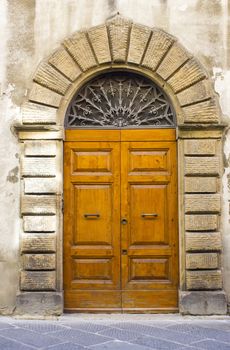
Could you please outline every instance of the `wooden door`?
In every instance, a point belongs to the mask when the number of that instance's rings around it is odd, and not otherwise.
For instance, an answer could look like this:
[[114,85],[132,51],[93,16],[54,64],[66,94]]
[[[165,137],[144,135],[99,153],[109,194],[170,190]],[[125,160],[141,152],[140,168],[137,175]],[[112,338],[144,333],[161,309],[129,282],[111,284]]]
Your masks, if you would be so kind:
[[[96,139],[99,133],[95,132],[88,141],[72,142],[66,142],[64,153],[64,174],[65,178],[64,185],[64,233],[64,274],[65,310],[84,311],[120,309],[121,305],[120,280],[120,166],[120,142],[114,141],[91,141]],[[114,132],[110,133],[112,139],[117,140],[119,133]]]
[[[171,141],[168,130],[140,131],[128,131],[122,130],[121,136],[121,217],[127,219],[121,226],[122,245],[121,249],[122,265],[122,306],[124,311],[153,311],[176,310],[178,302],[177,292],[178,280],[178,244],[177,221],[177,196],[176,143]],[[140,136],[143,141],[134,141],[140,140]],[[169,141],[165,141],[168,137]],[[160,141],[152,141],[157,139]]]
[[178,258],[176,154],[175,130],[164,130],[68,131],[64,159],[65,168],[64,269],[65,309],[76,311],[103,311],[152,312],[173,311],[177,310]]

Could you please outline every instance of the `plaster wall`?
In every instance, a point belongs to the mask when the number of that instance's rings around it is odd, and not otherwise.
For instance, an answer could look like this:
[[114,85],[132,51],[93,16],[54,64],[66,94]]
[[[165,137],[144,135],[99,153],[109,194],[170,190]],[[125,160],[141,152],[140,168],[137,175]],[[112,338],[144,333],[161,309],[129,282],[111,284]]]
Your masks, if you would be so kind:
[[[0,80],[1,84],[0,111],[1,124],[0,133],[0,236],[0,312],[7,313],[13,312],[18,285],[19,245],[19,236],[21,232],[19,214],[19,180],[18,155],[20,146],[11,128],[12,123],[20,120],[20,106],[25,99],[31,84],[33,74],[40,61],[53,52],[63,39],[71,35],[74,31],[102,23],[109,17],[118,12],[142,24],[159,27],[176,36],[186,48],[192,52],[204,65],[212,76],[216,91],[219,92],[224,121],[229,124],[230,112],[230,90],[226,88],[230,85],[230,58],[229,20],[230,6],[226,0],[164,0],[41,0],[0,0]],[[222,227],[224,246],[224,279],[225,289],[230,301],[230,241],[229,218],[230,182],[230,133],[227,132],[224,143],[224,161],[225,171],[223,175],[223,218]]]

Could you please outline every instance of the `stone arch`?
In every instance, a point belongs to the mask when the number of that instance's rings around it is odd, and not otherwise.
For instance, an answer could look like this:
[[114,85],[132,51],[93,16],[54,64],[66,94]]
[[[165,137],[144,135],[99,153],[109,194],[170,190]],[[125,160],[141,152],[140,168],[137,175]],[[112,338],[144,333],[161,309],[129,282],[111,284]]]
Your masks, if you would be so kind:
[[[64,138],[63,121],[64,113],[76,89],[87,79],[103,71],[117,69],[125,69],[144,74],[151,78],[161,86],[173,102],[178,117],[179,181],[181,254],[180,281],[181,298],[180,309],[182,313],[226,313],[225,295],[222,291],[222,279],[218,256],[221,250],[221,240],[219,230],[220,200],[220,190],[219,177],[221,173],[220,145],[222,132],[221,113],[211,80],[204,68],[173,36],[160,29],[143,26],[121,16],[117,15],[104,23],[85,31],[78,31],[63,42],[61,47],[40,64],[34,76],[28,99],[22,107],[22,122],[18,127],[20,140],[23,144],[21,163],[21,172],[23,180],[21,204],[21,213],[23,220],[23,230],[21,238],[22,265],[20,291],[17,300],[16,313],[32,313],[37,302],[45,301],[39,312],[57,314],[62,312],[62,290],[61,245],[62,217],[61,207],[62,189],[62,142]],[[196,300],[195,305],[189,305],[192,298]],[[202,306],[197,306],[200,298]],[[214,308],[218,301],[218,308]]]

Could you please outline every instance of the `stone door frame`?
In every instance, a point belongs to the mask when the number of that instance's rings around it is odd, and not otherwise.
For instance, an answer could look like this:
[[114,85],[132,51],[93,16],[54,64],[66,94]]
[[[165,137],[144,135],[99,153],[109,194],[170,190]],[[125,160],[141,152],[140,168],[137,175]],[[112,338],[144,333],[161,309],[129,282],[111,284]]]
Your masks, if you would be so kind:
[[222,288],[221,254],[222,242],[220,230],[221,226],[221,177],[223,169],[221,151],[221,143],[224,126],[221,122],[221,113],[216,95],[211,80],[203,66],[174,37],[160,29],[145,27],[119,15],[117,15],[101,25],[85,31],[78,31],[63,42],[62,46],[58,49],[40,65],[35,73],[27,101],[22,106],[22,119],[20,125],[15,125],[21,145],[21,211],[22,223],[20,235],[20,245],[21,261],[20,282],[15,313],[25,314],[57,315],[63,313],[62,250],[63,161],[64,119],[66,110],[74,94],[86,81],[103,72],[114,70],[128,70],[144,75],[161,87],[171,100],[177,115],[179,212],[180,260],[180,312],[184,314],[225,314],[227,310],[225,294]]

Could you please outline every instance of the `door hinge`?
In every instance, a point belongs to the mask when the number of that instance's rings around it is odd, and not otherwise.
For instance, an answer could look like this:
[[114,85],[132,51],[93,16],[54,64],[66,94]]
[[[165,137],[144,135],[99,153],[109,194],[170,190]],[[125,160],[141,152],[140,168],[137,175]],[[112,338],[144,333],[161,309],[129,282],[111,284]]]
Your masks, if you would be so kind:
[[61,203],[61,210],[64,215],[64,198],[62,198]]

